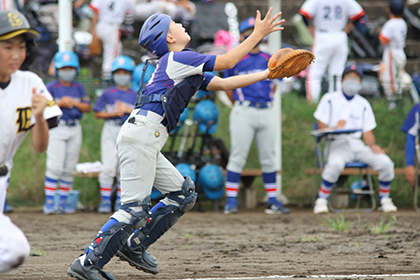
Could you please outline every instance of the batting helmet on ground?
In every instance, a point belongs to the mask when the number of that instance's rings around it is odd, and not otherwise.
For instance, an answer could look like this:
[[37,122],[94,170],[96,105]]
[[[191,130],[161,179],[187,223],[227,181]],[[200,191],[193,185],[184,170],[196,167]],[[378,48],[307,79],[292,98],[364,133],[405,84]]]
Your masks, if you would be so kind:
[[139,45],[140,45],[149,51],[154,55],[161,57],[169,51],[166,39],[167,34],[171,20],[170,16],[163,14],[153,14],[146,20],[141,29],[139,39]]
[[201,168],[198,179],[198,185],[202,187],[207,197],[212,200],[216,200],[221,198],[224,194],[224,176],[221,167],[214,164],[208,164]]
[[64,51],[62,52],[57,52],[54,57],[54,61],[55,73],[57,76],[57,70],[62,68],[65,67],[71,67],[76,68],[78,74],[80,71],[80,67],[79,60],[77,56],[74,52],[68,51]]
[[219,112],[217,107],[212,100],[202,100],[196,105],[193,115],[193,119],[199,123],[199,129],[201,133],[208,134],[212,134],[217,131],[218,123],[218,118]]

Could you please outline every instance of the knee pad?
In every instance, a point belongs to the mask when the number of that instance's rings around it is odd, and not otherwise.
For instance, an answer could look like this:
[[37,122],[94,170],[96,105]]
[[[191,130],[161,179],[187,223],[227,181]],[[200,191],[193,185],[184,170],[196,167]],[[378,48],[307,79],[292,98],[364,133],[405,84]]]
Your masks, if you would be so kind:
[[187,176],[183,184],[181,191],[169,193],[168,198],[179,203],[179,206],[171,205],[167,205],[164,207],[158,208],[155,212],[150,215],[150,218],[146,225],[139,230],[135,232],[131,239],[131,245],[134,247],[140,247],[145,250],[158,239],[175,224],[184,213],[192,209],[195,204],[197,198],[197,194],[195,191],[195,186],[193,181]]
[[[140,201],[124,204],[122,205],[120,209],[123,210],[131,215],[130,223],[133,227],[135,229],[139,228],[145,225],[150,216],[149,211],[151,208],[151,200],[150,195],[143,200],[144,201]],[[142,207],[142,211],[138,211],[138,212],[134,211],[131,207],[138,207],[140,206]]]
[[93,241],[90,253],[86,256],[85,263],[87,265],[93,265],[101,269],[113,257],[118,250],[120,250],[134,230],[132,226],[128,224],[120,222],[117,222],[108,229],[98,235]]

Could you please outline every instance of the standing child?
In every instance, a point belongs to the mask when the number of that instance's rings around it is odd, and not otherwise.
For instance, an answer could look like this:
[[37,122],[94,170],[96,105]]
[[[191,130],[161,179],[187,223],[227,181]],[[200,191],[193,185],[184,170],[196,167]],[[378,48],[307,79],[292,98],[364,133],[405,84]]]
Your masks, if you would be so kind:
[[[155,274],[159,272],[155,258],[145,250],[174,225],[181,216],[193,208],[197,197],[193,181],[188,177],[184,178],[175,167],[162,155],[161,150],[168,138],[169,133],[175,126],[191,98],[198,89],[209,90],[230,90],[246,86],[268,78],[269,70],[223,79],[203,72],[208,71],[229,69],[233,67],[261,40],[270,33],[284,29],[278,26],[285,20],[275,21],[281,16],[280,12],[271,19],[272,7],[263,20],[258,10],[253,33],[242,43],[224,55],[203,55],[184,48],[191,39],[181,24],[174,23],[169,16],[162,14],[155,14],[149,17],[143,25],[140,33],[139,44],[160,58],[155,72],[136,103],[136,108],[122,127],[117,140],[117,146],[120,168],[122,194],[121,199],[122,205],[101,229],[85,253],[74,261],[68,271],[68,275],[81,279],[116,279],[101,269],[116,253],[138,269]],[[151,209],[150,197],[153,186],[166,196]]]
[[399,87],[397,81],[399,73],[406,66],[406,56],[404,50],[407,31],[407,26],[402,17],[404,12],[404,2],[400,0],[393,0],[389,6],[390,18],[384,25],[379,36],[380,41],[384,48],[381,66],[380,77],[381,82],[386,98],[389,102],[388,109],[391,110],[395,108],[396,94],[401,94],[399,91]]
[[[126,56],[119,56],[113,61],[111,69],[112,73],[111,77],[116,86],[106,89],[96,102],[94,107],[95,117],[100,119],[104,119],[105,121],[102,131],[101,140],[101,157],[103,168],[99,175],[99,179],[101,198],[101,203],[98,209],[98,213],[110,213],[112,210],[111,197],[112,187],[118,171],[118,159],[116,145],[117,137],[122,125],[128,117],[134,107],[137,95],[131,88],[132,73],[135,67],[134,61],[130,58]],[[115,212],[120,206],[120,199],[121,191],[119,182],[117,182],[118,186],[116,199],[114,207]]]
[[60,185],[60,195],[57,213],[70,214],[77,211],[67,203],[67,198],[73,186],[73,180],[74,168],[78,161],[82,142],[82,128],[80,121],[84,113],[90,112],[90,101],[82,84],[75,82],[74,80],[80,71],[79,61],[77,55],[73,52],[67,51],[56,53],[54,57],[54,69],[57,80],[47,85],[47,88],[62,111],[63,115],[60,120],[57,128],[51,130],[49,137],[49,143],[47,151],[47,156],[45,180],[45,202],[43,212],[47,215],[55,212],[54,198],[58,184]]
[[39,38],[39,34],[36,30],[32,29],[23,14],[15,10],[0,10],[0,17],[0,137],[0,242],[0,274],[4,273],[19,266],[29,256],[30,246],[24,234],[8,217],[2,213],[6,195],[7,182],[13,165],[13,158],[18,148],[21,144],[29,130],[31,131],[32,145],[36,152],[41,153],[47,149],[49,128],[57,125],[57,119],[61,114],[59,107],[54,102],[43,82],[37,75],[31,72],[19,70],[22,65],[27,65],[34,60],[34,48],[33,39]]
[[[264,187],[268,198],[267,205],[265,210],[266,214],[289,213],[289,209],[284,207],[276,198],[277,193],[276,186],[275,151],[274,147],[276,135],[276,122],[274,118],[274,109],[272,103],[275,87],[270,80],[264,80],[246,87],[236,89],[226,92],[234,105],[230,115],[231,152],[229,156],[227,167],[226,192],[228,198],[224,210],[225,214],[238,213],[237,202],[237,197],[241,175],[244,166],[253,140],[255,137],[257,142],[260,162],[263,174]],[[260,51],[258,44],[232,69],[225,71],[224,77],[247,74],[266,69],[270,55]],[[251,34],[255,24],[255,18],[251,17],[241,22],[240,27],[240,40],[243,41]]]

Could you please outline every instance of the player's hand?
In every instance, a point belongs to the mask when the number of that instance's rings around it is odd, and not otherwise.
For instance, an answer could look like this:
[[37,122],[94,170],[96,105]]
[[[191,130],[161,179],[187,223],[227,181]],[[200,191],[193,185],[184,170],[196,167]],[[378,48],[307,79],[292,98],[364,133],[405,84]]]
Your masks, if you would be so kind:
[[126,113],[131,113],[132,109],[132,108],[125,103],[120,101],[116,101],[116,107],[115,105],[116,111]]
[[385,151],[378,145],[374,144],[370,146],[371,150],[376,154],[385,154]]
[[72,98],[68,96],[64,96],[61,100],[60,103],[61,107],[72,109],[73,108],[75,104],[75,100]]
[[256,19],[253,33],[257,34],[263,38],[273,32],[282,30],[285,28],[280,27],[278,26],[286,21],[284,19],[277,21],[276,20],[283,14],[280,12],[278,13],[271,18],[270,17],[274,8],[271,7],[264,18],[262,20],[261,18],[261,14],[259,10],[257,10]]
[[32,107],[31,105],[32,114],[34,115],[35,119],[38,119],[43,118],[43,114],[45,109],[47,106],[48,102],[47,98],[43,95],[37,93],[35,88],[33,88],[32,91],[33,95],[32,96]]
[[345,128],[346,122],[345,120],[340,120],[337,124],[336,128],[339,129]]
[[405,169],[405,180],[412,186],[416,185],[415,184],[416,178],[415,170],[414,166],[410,165],[412,166],[406,166]]

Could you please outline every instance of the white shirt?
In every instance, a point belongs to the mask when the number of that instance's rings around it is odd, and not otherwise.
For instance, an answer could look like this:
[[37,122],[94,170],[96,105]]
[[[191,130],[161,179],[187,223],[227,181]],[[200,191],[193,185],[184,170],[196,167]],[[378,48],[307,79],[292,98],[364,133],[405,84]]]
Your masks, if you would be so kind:
[[120,25],[123,23],[126,16],[133,14],[133,8],[131,0],[91,0],[90,7],[98,13],[98,22],[104,22],[115,25]]
[[62,115],[60,108],[56,105],[42,80],[35,74],[31,72],[18,70],[11,75],[11,80],[8,86],[4,89],[0,89],[0,165],[5,164],[11,170],[13,158],[18,148],[29,130],[35,123],[35,117],[31,114],[32,94],[32,88],[36,88],[36,93],[45,95],[47,99],[51,101],[48,106],[44,111],[44,118],[49,119],[54,117],[58,117]]
[[402,18],[392,18],[387,21],[382,28],[381,32],[379,36],[382,40],[383,39],[390,44],[386,46],[392,49],[403,49],[405,46],[407,31],[407,26],[405,22]]
[[[15,0],[0,0],[0,9],[4,10],[8,9],[17,9],[16,5]],[[21,9],[22,8],[24,7],[24,0],[18,0],[18,5],[19,3]]]
[[309,19],[313,19],[313,23],[315,30],[322,31],[342,31],[346,25],[349,19],[353,21],[357,19],[363,15],[364,11],[362,7],[354,0],[306,0],[300,9],[300,13]]
[[362,132],[366,132],[373,130],[376,126],[375,117],[369,102],[363,97],[357,94],[350,100],[347,100],[342,92],[334,92],[326,94],[322,97],[314,114],[315,119],[324,123],[329,127],[335,127],[341,119],[346,121],[345,129],[362,129],[362,131],[346,135],[338,135],[333,138],[345,138],[349,137],[354,138],[359,138],[362,136]]

